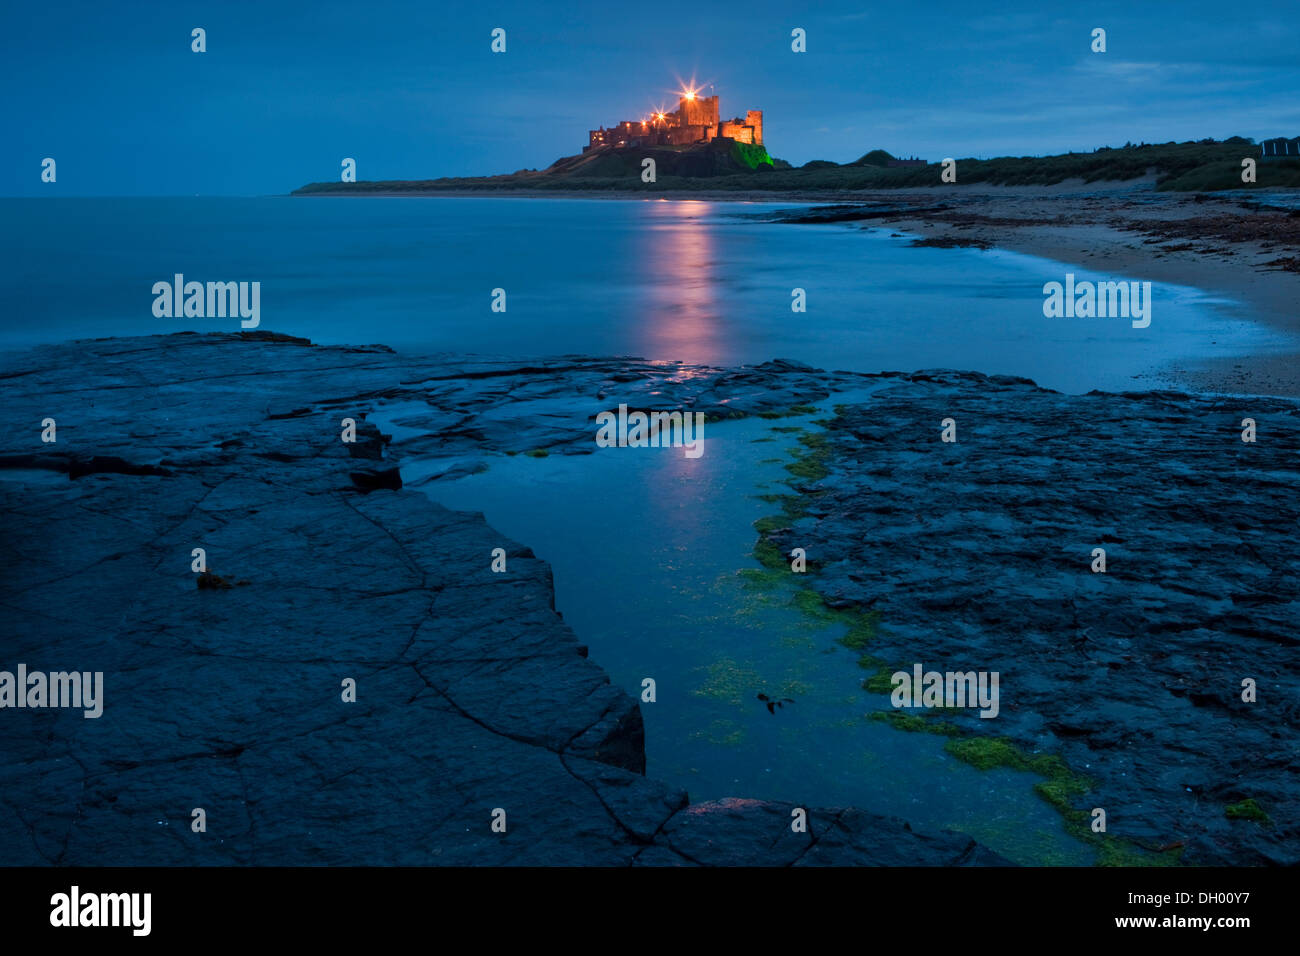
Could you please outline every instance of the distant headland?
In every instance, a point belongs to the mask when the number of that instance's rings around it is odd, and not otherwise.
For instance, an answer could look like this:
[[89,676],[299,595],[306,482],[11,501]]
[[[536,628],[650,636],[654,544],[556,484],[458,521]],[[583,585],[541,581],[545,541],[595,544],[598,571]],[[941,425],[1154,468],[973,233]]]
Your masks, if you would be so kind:
[[1240,136],[1158,144],[1141,143],[1047,156],[947,159],[931,162],[916,158],[901,159],[878,147],[845,164],[817,158],[799,167],[769,155],[764,140],[764,113],[748,109],[743,117],[721,120],[718,98],[689,87],[681,92],[677,110],[654,109],[641,117],[587,130],[587,143],[578,154],[562,157],[544,169],[522,169],[510,174],[432,179],[311,183],[293,191],[292,195],[593,192],[620,195],[660,195],[680,193],[770,193],[792,198],[868,190],[980,184],[988,186],[1052,186],[1069,180],[1125,182],[1153,176],[1157,190],[1195,192],[1253,187],[1300,188],[1300,138],[1279,137],[1260,141]]

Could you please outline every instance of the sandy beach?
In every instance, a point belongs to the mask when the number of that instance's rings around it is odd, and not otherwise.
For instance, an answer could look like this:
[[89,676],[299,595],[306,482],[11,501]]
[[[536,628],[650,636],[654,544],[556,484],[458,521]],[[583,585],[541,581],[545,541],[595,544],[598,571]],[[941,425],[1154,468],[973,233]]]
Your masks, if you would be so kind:
[[[951,209],[888,221],[896,228],[934,238],[979,243],[1148,280],[1197,287],[1243,304],[1246,315],[1288,334],[1300,335],[1300,258],[1300,216],[1286,211],[1253,209],[1238,200],[1139,191],[1135,185],[1104,194],[1092,187],[1073,184],[1087,193],[1050,188],[1001,189],[966,195]],[[1190,389],[1294,397],[1300,395],[1300,355],[1268,353],[1229,359],[1209,360],[1170,369],[1175,382]]]

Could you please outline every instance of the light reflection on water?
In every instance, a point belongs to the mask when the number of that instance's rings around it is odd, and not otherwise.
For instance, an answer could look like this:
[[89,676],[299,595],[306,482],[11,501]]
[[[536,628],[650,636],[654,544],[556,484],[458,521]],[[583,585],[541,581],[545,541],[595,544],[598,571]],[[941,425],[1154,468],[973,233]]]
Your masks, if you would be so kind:
[[[910,247],[907,239],[848,226],[774,224],[739,217],[758,203],[422,198],[103,199],[0,199],[0,291],[9,306],[0,329],[0,347],[105,335],[237,329],[235,320],[153,317],[151,285],[181,272],[190,280],[260,281],[263,328],[330,343],[383,343],[411,351],[477,353],[533,358],[560,354],[619,355],[729,366],[789,357],[818,367],[871,371],[949,367],[1029,377],[1048,387],[1074,392],[1134,387],[1134,378],[1173,362],[1258,349],[1295,347],[1193,290],[1157,284],[1151,327],[1135,331],[1125,320],[1049,320],[1042,315],[1043,285],[1073,271],[1080,280],[1099,277],[1085,269],[1011,253]],[[791,312],[791,291],[806,290],[807,312]],[[491,312],[492,289],[506,290],[506,312]]]
[[724,355],[723,337],[727,328],[720,315],[718,263],[714,259],[714,228],[701,220],[710,204],[699,202],[645,204],[648,226],[638,234],[636,253],[644,268],[645,307],[631,317],[632,325],[644,344],[635,351],[646,356]]

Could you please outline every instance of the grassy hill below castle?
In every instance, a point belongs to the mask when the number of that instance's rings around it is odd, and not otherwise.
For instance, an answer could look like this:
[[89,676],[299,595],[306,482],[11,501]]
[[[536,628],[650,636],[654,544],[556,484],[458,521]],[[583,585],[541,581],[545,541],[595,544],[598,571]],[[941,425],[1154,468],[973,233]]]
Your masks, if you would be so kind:
[[[845,165],[817,159],[799,168],[769,156],[765,148],[716,139],[711,143],[688,147],[602,148],[560,159],[545,170],[525,170],[497,176],[344,183],[313,183],[295,190],[294,195],[437,192],[442,191],[630,191],[634,192],[760,190],[779,192],[863,190],[949,185],[940,181],[940,163],[906,167],[888,167],[892,155],[877,148]],[[1034,157],[967,158],[957,160],[957,185],[1050,185],[1074,179],[1088,182],[1133,180],[1154,172],[1160,191],[1202,191],[1249,188],[1241,179],[1243,158],[1259,159],[1259,147],[1240,136],[1227,140],[1103,147],[1093,152]],[[1256,186],[1300,187],[1300,159],[1258,161]],[[641,179],[644,158],[656,159],[656,182],[644,184]]]

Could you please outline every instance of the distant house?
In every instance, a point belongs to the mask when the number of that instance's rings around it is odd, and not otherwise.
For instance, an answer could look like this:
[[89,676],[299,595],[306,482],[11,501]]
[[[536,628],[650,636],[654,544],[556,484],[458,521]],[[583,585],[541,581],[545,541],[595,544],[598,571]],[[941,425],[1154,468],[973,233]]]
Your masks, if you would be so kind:
[[1265,140],[1260,143],[1261,153],[1261,159],[1282,159],[1287,158],[1300,159],[1300,137],[1288,139],[1282,137]]

